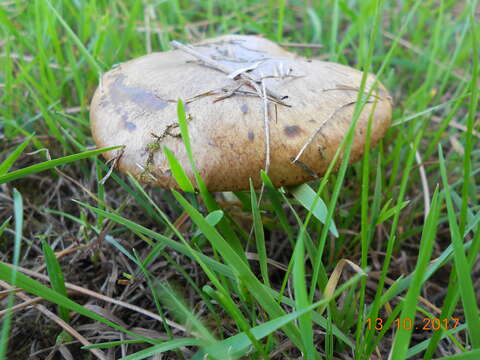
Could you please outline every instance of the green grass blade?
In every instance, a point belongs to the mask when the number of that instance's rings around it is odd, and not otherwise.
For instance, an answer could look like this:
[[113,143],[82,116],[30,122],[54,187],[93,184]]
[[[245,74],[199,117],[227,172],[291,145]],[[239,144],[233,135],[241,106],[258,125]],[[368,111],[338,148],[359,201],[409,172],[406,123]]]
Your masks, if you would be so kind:
[[289,223],[287,216],[282,206],[282,194],[274,186],[267,174],[262,170],[261,173],[261,178],[265,186],[266,193],[270,200],[275,213],[281,226],[285,232],[291,244],[295,243],[294,242],[294,229]]
[[0,279],[10,283],[12,278],[16,273],[16,279],[15,286],[51,302],[87,317],[100,322],[135,338],[144,340],[146,342],[154,344],[158,340],[153,340],[137,334],[87,309],[46,286],[37,281],[32,279],[16,270],[15,267],[11,267],[0,261]]
[[12,217],[7,218],[0,226],[0,237],[1,237],[5,229],[6,229],[10,222],[11,218]]
[[211,333],[211,332],[189,308],[186,305],[181,299],[180,295],[176,293],[167,285],[158,282],[155,285],[158,297],[161,299],[163,304],[168,308],[170,313],[176,317],[181,323],[185,324],[187,328],[190,328],[197,338],[203,341],[207,345],[217,342],[215,338]]
[[164,352],[188,346],[199,346],[203,345],[203,342],[197,339],[189,338],[183,339],[176,339],[164,342],[153,346],[122,358],[119,360],[139,360],[147,358],[151,358],[153,355],[160,354]]
[[[21,244],[23,229],[23,223],[24,219],[23,214],[23,199],[21,193],[14,189],[13,193],[14,201],[15,230],[14,245],[13,263],[15,266],[19,264],[20,258]],[[7,312],[4,316],[3,322],[0,335],[0,359],[5,359],[6,357],[8,345],[8,340],[10,336],[10,332],[12,321],[12,314],[10,310],[14,304],[15,294],[14,292],[9,292],[7,300]],[[2,279],[10,284],[14,289],[20,285],[18,279],[22,275],[15,270],[14,270],[6,274]]]
[[[73,200],[78,204],[119,224],[123,225],[132,231],[148,236],[158,241],[187,256],[192,257],[190,250],[184,245],[176,241],[157,233],[120,216],[94,207],[84,203]],[[215,271],[225,276],[230,277],[234,276],[230,268],[204,255],[193,250],[205,263]]]
[[[53,289],[68,299],[63,273],[59,263],[53,251],[47,242],[44,239],[42,242],[42,248],[45,259],[45,262],[47,266],[48,275]],[[59,314],[62,319],[67,323],[69,323],[70,317],[67,309],[61,306],[59,308]]]
[[[476,2],[472,2],[470,12],[470,32],[472,43],[472,63],[470,87],[471,93],[468,110],[467,121],[467,127],[465,143],[465,152],[463,158],[463,173],[462,196],[462,205],[460,209],[460,219],[459,228],[460,234],[464,233],[466,225],[467,213],[470,195],[477,191],[475,177],[471,177],[472,159],[471,154],[473,150],[473,130],[476,119],[478,120],[478,109],[479,93],[478,89],[479,69],[479,57],[477,31],[476,25],[478,20],[475,13],[477,9],[475,5]],[[478,344],[480,347],[480,339]]]
[[[423,283],[423,275],[427,267],[431,257],[437,231],[438,219],[440,213],[441,201],[439,201],[438,186],[433,196],[431,204],[431,208],[424,225],[423,230],[418,258],[414,276],[403,303],[403,309],[399,319],[415,319],[417,305]],[[412,334],[413,328],[409,329],[405,327],[401,327],[396,332],[391,353],[392,358],[396,358],[401,359],[406,357],[408,348]]]
[[[315,313],[312,311],[321,306],[325,306],[326,305],[349,288],[353,286],[359,281],[360,277],[357,275],[338,287],[331,297],[327,297],[301,310],[297,310],[273,319],[266,322],[251,329],[251,333],[259,340],[269,335],[293,321],[310,312],[314,317]],[[196,353],[192,360],[200,360],[204,359],[207,353],[216,355],[217,347],[226,348],[230,349],[232,355],[242,356],[248,349],[251,343],[246,334],[240,333],[224,340],[215,345],[206,348]]]
[[[410,347],[407,353],[406,357],[407,359],[412,357],[426,350],[430,345],[432,338],[429,338],[412,347]],[[440,339],[443,339],[453,335],[459,332],[465,331],[467,328],[466,324],[461,324],[454,328],[442,333],[440,336]]]
[[186,174],[183,168],[180,164],[171,150],[170,150],[165,145],[163,149],[167,159],[174,178],[181,189],[185,192],[191,192],[191,193],[195,192],[194,188],[190,180]]
[[116,347],[125,344],[138,344],[143,343],[143,341],[134,339],[135,340],[123,340],[107,342],[83,346],[81,348],[86,350],[91,349],[107,349]]
[[[177,114],[181,135],[190,164],[201,196],[209,212],[221,209],[220,208],[213,197],[209,192],[201,176],[198,172],[196,168],[189,135],[187,117],[184,106],[183,101],[179,100],[177,104]],[[233,230],[231,225],[227,219],[227,217],[224,217],[219,224],[219,229],[229,240],[234,248],[242,259],[247,262],[242,246],[238,237]]]
[[0,165],[0,176],[6,174],[17,159],[28,145],[32,139],[33,135],[31,135],[24,140]]
[[250,178],[250,189],[253,220],[253,225],[259,262],[262,277],[265,285],[270,286],[268,270],[267,257],[263,224],[261,217],[259,206],[253,185],[253,184]]
[[286,0],[279,0],[277,23],[277,27],[276,36],[278,42],[281,42],[283,38],[283,34],[284,20],[285,14]]
[[98,63],[83,44],[81,40],[78,37],[73,31],[49,0],[44,0],[54,15],[58,20],[65,30],[70,39],[76,44],[79,50],[92,67],[95,69],[98,74],[101,74],[103,71],[102,67]]
[[480,357],[480,350],[476,349],[468,352],[454,355],[440,358],[436,359],[437,360],[478,360]]
[[468,332],[472,345],[475,349],[480,348],[480,321],[478,305],[476,301],[476,292],[472,280],[466,256],[463,247],[463,239],[461,236],[459,227],[456,218],[456,213],[454,209],[449,187],[445,163],[442,149],[439,145],[439,155],[441,175],[445,193],[451,237],[454,250],[455,267],[458,278],[458,282],[466,320],[469,331]]
[[55,167],[87,158],[98,155],[104,152],[110,151],[121,148],[121,146],[113,146],[115,147],[104,148],[88,151],[83,152],[78,154],[71,155],[56,159],[50,160],[21,169],[17,170],[11,172],[0,176],[0,184],[6,183],[17,179],[25,177],[32,174],[51,169]]
[[[173,191],[174,195],[177,200],[188,213],[193,221],[201,230],[212,245],[219,253],[228,265],[248,288],[249,291],[262,306],[270,316],[275,317],[284,315],[284,311],[256,277],[248,266],[218,232],[215,228],[208,224],[201,214],[177,192]],[[286,325],[284,331],[297,346],[301,347],[301,341],[299,335],[298,330],[291,325]]]
[[[321,222],[325,224],[326,219],[328,211],[326,205],[316,192],[307,184],[303,184],[293,188],[289,189],[293,196],[308,210]],[[335,237],[339,237],[338,231],[335,224],[332,219],[330,226],[330,231]]]
[[[311,305],[308,297],[306,280],[305,275],[305,260],[304,241],[303,230],[297,240],[293,255],[294,260],[292,273],[296,310],[299,311],[307,308]],[[313,340],[313,329],[311,315],[309,312],[299,317],[299,326],[301,335],[305,350],[305,359],[315,360],[317,355]]]

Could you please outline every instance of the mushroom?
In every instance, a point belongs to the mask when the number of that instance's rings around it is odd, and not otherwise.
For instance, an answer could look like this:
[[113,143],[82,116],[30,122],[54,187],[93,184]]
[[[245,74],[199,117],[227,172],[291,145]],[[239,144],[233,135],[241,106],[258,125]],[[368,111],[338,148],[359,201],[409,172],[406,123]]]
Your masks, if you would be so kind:
[[[107,159],[116,158],[119,170],[131,173],[142,181],[168,188],[178,188],[162,148],[166,146],[172,151],[194,184],[194,178],[179,130],[176,102],[183,99],[188,117],[188,128],[196,168],[210,191],[244,190],[249,188],[249,178],[257,188],[261,185],[260,171],[266,168],[274,186],[294,185],[305,182],[323,174],[334,156],[351,123],[362,75],[361,71],[339,64],[308,59],[289,52],[273,42],[256,36],[227,35],[204,41],[193,46],[172,42],[175,50],[150,54],[121,64],[104,74],[92,100],[90,117],[94,141],[101,147],[125,145],[121,156],[113,152],[104,153]],[[391,99],[386,89],[370,74],[367,79],[366,91],[376,85],[357,122],[351,154],[351,162],[356,161],[363,152],[369,118],[372,112],[371,143],[375,144],[386,133],[391,117]]]

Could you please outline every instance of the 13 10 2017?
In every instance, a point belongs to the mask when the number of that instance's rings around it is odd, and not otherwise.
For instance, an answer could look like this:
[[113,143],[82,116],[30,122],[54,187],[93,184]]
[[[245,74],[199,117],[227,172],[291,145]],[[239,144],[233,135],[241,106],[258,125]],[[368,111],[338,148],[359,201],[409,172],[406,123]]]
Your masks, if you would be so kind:
[[386,328],[391,328],[397,330],[403,329],[404,330],[436,331],[443,329],[446,330],[455,328],[459,325],[460,319],[458,318],[446,318],[442,319],[438,318],[425,318],[417,320],[409,318],[396,318],[392,321],[378,317],[374,319],[368,318],[366,320],[367,329],[375,329],[376,331],[380,331]]

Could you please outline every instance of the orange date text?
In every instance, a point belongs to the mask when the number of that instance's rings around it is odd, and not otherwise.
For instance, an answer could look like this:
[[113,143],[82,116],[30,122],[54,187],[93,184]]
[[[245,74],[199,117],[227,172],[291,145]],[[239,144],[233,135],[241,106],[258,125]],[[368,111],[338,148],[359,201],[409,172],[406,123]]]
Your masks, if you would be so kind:
[[366,325],[367,329],[374,329],[377,331],[381,331],[385,329],[406,330],[432,331],[445,330],[456,328],[458,326],[460,319],[458,318],[447,318],[443,319],[437,318],[426,318],[415,320],[417,319],[405,318],[395,318],[392,322],[382,318],[374,318],[376,319],[366,318]]

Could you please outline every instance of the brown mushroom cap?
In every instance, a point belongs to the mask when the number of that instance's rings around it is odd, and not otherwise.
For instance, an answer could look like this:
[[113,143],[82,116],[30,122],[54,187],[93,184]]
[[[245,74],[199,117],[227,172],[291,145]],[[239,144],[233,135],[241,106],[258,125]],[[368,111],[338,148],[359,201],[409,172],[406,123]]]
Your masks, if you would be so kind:
[[[205,66],[192,56],[180,50],[151,54],[123,63],[104,74],[92,100],[90,116],[93,136],[98,146],[126,145],[118,161],[120,171],[129,172],[141,180],[166,188],[178,188],[161,147],[166,146],[173,152],[193,182],[193,176],[178,126],[176,101],[181,98],[186,104],[186,111],[189,115],[188,127],[195,164],[208,189],[212,191],[244,190],[249,188],[249,177],[257,187],[261,184],[260,172],[265,166],[264,102],[251,87],[243,85],[230,97],[222,98],[241,84],[241,80],[234,80],[218,70]],[[314,174],[323,175],[351,124],[354,105],[349,105],[357,99],[362,73],[352,68],[339,64],[307,59],[288,52],[269,40],[254,36],[226,35],[194,45],[196,51],[234,70],[256,67],[248,73],[257,78],[264,77],[266,89],[286,97],[283,101],[286,106],[269,101],[270,164],[269,175],[275,186],[292,185],[311,180]],[[391,102],[387,91],[380,83],[375,92],[377,101],[366,104],[357,124],[350,160],[356,160],[362,155],[369,116],[374,109],[371,139],[374,145],[384,134],[391,120]],[[297,164],[291,162],[314,133],[318,133],[304,150]],[[367,85],[368,90],[375,79],[373,75],[369,75]],[[106,158],[112,158],[116,153],[105,153]]]

